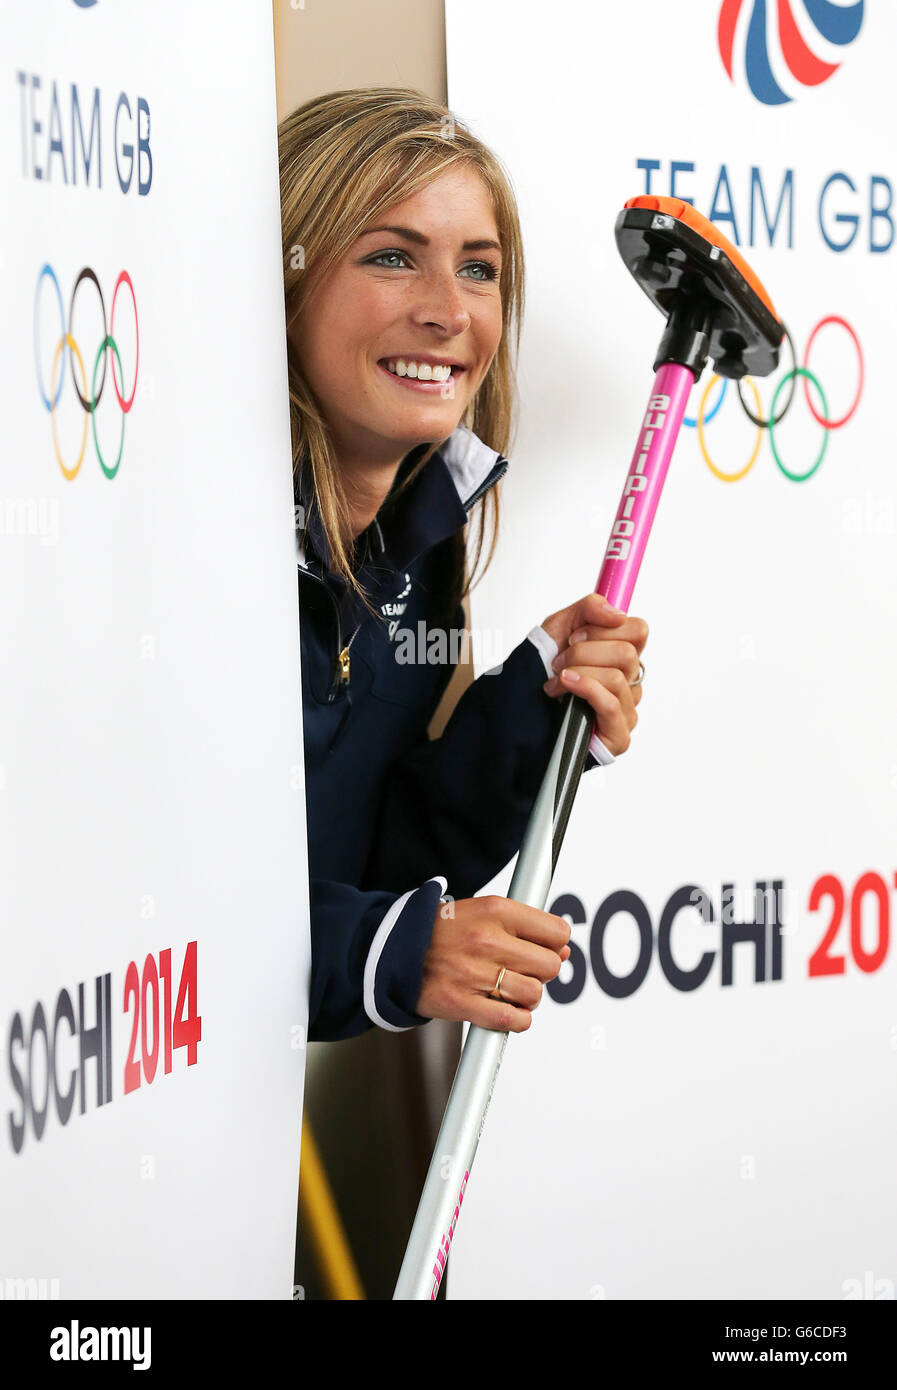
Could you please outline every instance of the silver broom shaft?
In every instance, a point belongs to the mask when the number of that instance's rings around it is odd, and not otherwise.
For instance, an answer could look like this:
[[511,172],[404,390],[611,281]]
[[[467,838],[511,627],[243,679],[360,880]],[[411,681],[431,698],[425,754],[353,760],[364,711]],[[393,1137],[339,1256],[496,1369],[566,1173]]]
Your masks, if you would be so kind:
[[[394,1294],[396,1300],[434,1300],[445,1269],[456,1224],[509,1033],[470,1026],[443,1119]],[[595,716],[586,700],[572,693],[567,698],[564,718],[525,832],[507,898],[544,910],[554,871],[586,759]]]

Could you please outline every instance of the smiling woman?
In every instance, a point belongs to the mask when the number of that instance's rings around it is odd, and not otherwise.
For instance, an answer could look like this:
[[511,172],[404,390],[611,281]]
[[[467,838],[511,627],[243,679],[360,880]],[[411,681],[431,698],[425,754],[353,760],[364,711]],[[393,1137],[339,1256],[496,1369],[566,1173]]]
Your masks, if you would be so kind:
[[[517,353],[523,305],[523,250],[514,198],[500,162],[444,107],[408,89],[374,88],[332,93],[305,104],[280,124],[280,166],[291,407],[294,439],[294,474],[299,475],[304,455],[336,571],[360,594],[351,563],[351,542],[387,494],[400,461],[417,443],[428,445],[403,483],[406,490],[459,420],[502,454],[510,447],[515,399],[511,354]],[[494,547],[498,521],[498,492],[490,490],[480,511],[474,573],[481,557],[486,510],[491,514]],[[452,368],[447,383],[410,387],[420,364]],[[455,546],[456,586],[463,583],[464,556]],[[406,362],[405,372],[386,378],[390,363]],[[375,475],[363,467],[365,455],[375,464]]]
[[[304,301],[291,307],[287,330],[308,384],[327,414],[338,477],[346,491],[354,537],[369,524],[388,495],[401,460],[413,447],[449,436],[474,399],[492,365],[502,337],[501,246],[488,191],[476,169],[461,164],[433,177],[429,184],[392,206],[390,223],[364,229],[324,281],[310,277]],[[471,260],[474,248],[490,259]],[[482,235],[470,237],[470,228],[481,229]]]
[[474,896],[517,852],[573,684],[595,711],[597,728],[589,768],[626,749],[641,691],[637,671],[648,628],[591,593],[537,625],[499,666],[481,676],[464,692],[439,740],[428,740],[427,728],[457,661],[457,641],[417,642],[415,661],[398,660],[409,632],[440,636],[463,625],[468,520],[476,507],[479,523],[474,569],[481,556],[486,508],[493,514],[492,558],[497,537],[497,482],[504,475],[516,401],[514,375],[523,303],[523,252],[514,195],[499,161],[448,109],[409,89],[373,88],[331,93],[302,106],[279,126],[283,253],[297,532],[312,953],[309,1038],[347,1038],[375,1025],[396,1032],[439,1016],[512,1032],[527,1029],[544,988],[568,956],[569,925],[560,917],[503,898]]

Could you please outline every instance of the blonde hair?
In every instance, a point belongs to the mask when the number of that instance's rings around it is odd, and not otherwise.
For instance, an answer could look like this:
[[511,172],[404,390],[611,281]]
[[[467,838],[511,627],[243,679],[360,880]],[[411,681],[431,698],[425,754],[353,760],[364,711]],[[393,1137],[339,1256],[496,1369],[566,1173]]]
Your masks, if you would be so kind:
[[[278,129],[284,277],[287,320],[300,315],[312,292],[376,216],[412,196],[448,170],[466,166],[479,173],[490,196],[503,253],[500,287],[503,331],[494,359],[462,422],[493,449],[507,455],[517,426],[517,394],[514,374],[524,307],[524,261],[519,219],[510,180],[499,160],[447,107],[410,88],[375,87],[335,91],[306,102],[281,122]],[[295,502],[299,503],[299,470],[310,467],[313,496],[329,547],[331,568],[341,574],[372,614],[366,595],[353,572],[354,547],[347,496],[333,450],[329,429],[288,339],[288,366]],[[466,581],[466,525],[453,539],[447,611],[452,615],[473,580]],[[482,554],[486,505],[491,512],[492,540],[483,573],[491,561],[497,540],[499,507],[495,485],[475,507],[479,522],[474,572]],[[403,462],[389,495],[391,500],[411,484],[443,441],[432,441],[406,472]]]

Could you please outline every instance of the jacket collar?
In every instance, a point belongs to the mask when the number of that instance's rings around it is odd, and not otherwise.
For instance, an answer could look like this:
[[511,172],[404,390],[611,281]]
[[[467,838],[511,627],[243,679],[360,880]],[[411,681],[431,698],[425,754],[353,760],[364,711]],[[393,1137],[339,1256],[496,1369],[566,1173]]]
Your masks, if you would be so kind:
[[[394,500],[387,498],[376,517],[361,535],[363,564],[370,562],[400,571],[427,550],[452,535],[464,525],[474,504],[496,483],[510,465],[508,459],[490,447],[464,426],[460,424],[441,445],[410,487]],[[329,568],[329,551],[319,513],[313,508],[307,532],[308,558],[318,558]],[[406,473],[428,447],[421,444],[407,455],[399,469]],[[308,560],[297,528],[297,559],[300,566],[308,569]],[[305,470],[300,471],[300,499],[307,511],[310,499],[306,491]]]

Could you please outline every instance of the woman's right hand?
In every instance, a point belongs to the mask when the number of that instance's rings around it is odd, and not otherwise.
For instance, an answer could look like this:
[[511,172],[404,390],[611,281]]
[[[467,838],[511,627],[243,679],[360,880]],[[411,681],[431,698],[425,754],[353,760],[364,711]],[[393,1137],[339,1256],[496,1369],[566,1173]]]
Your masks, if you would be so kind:
[[[522,1032],[531,1027],[532,1011],[540,1001],[544,984],[557,977],[562,963],[569,957],[570,924],[563,918],[498,895],[488,895],[440,904],[423,968],[422,989],[415,1009],[421,1016],[468,1022],[497,1031]],[[501,969],[505,968],[499,999],[491,996]]]

